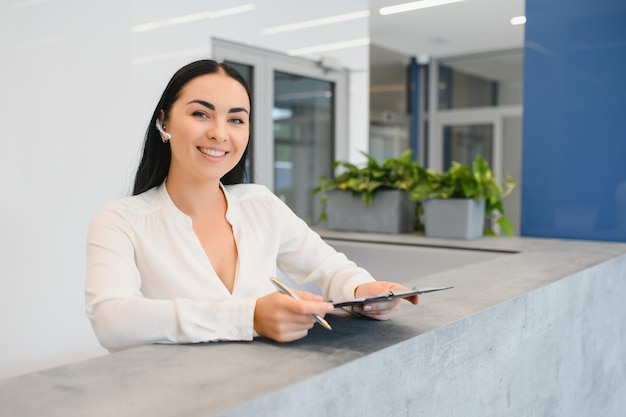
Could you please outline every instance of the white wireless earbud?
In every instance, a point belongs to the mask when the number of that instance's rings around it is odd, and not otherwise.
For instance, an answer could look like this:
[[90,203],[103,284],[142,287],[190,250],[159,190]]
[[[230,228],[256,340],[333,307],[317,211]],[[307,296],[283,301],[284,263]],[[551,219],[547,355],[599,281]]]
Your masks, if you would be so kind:
[[156,122],[155,122],[157,130],[162,134],[162,140],[164,143],[168,143],[166,142],[172,138],[171,134],[167,133],[162,126],[160,120],[156,118]]

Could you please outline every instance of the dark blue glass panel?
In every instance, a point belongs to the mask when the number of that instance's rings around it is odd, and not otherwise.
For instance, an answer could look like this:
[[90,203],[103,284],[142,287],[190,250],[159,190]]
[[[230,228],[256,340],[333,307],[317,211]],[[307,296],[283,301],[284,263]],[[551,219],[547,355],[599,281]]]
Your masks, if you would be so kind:
[[524,107],[521,235],[528,236],[568,238],[591,240],[626,241],[626,132],[624,128],[626,89],[626,3],[622,0],[601,0],[590,2],[563,0],[526,0],[527,23],[525,30]]

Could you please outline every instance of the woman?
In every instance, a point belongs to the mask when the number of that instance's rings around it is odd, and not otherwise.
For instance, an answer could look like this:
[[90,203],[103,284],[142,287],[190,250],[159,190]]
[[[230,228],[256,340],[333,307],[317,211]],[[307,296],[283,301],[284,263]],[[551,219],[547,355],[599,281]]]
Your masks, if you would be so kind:
[[[174,74],[157,105],[147,130],[143,154],[136,177],[133,196],[108,203],[95,216],[88,232],[86,295],[87,314],[101,344],[111,350],[149,343],[191,343],[226,340],[250,340],[259,334],[284,343],[304,337],[315,322],[312,315],[325,316],[334,306],[315,294],[299,291],[302,300],[296,300],[276,291],[268,277],[276,274],[277,267],[296,283],[317,283],[326,299],[346,299],[378,294],[403,287],[393,283],[376,281],[364,270],[330,247],[267,188],[253,184],[241,184],[250,133],[251,101],[246,83],[233,68],[210,60],[202,60],[187,65]],[[399,301],[360,306],[356,311],[362,315],[381,320],[389,319],[397,310]],[[409,301],[417,304],[416,296]]]

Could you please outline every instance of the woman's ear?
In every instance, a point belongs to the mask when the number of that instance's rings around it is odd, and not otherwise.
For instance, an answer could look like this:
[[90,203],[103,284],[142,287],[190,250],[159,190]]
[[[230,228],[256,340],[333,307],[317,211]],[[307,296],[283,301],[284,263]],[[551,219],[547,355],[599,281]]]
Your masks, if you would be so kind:
[[155,125],[158,131],[160,132],[162,141],[166,143],[172,138],[171,134],[167,133],[165,130],[165,125],[163,120],[163,122],[160,120],[164,118],[162,116],[163,112],[162,110],[161,113],[157,119],[155,121]]

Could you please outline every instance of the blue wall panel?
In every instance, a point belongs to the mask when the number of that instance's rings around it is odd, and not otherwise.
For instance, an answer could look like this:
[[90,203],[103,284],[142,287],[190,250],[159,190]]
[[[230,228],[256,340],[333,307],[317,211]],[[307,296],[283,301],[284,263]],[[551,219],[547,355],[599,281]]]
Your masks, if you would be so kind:
[[590,2],[578,0],[526,0],[526,28],[524,82],[524,112],[522,173],[522,204],[521,235],[528,236],[568,238],[592,240],[626,241],[626,0],[598,0]]

